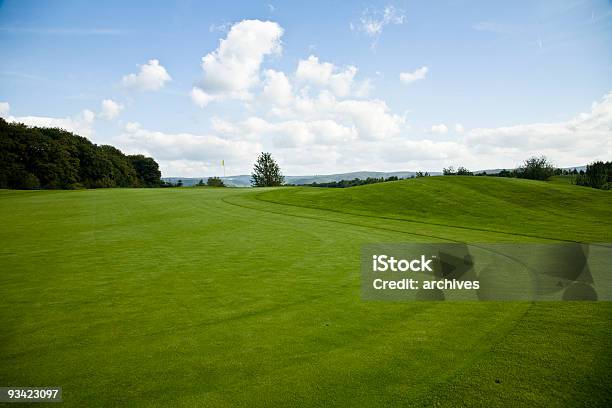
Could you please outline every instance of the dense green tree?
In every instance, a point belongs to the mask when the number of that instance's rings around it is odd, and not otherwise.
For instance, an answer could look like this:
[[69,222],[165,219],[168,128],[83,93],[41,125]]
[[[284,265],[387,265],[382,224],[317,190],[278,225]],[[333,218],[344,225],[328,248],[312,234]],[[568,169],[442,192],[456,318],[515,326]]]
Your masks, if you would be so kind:
[[456,174],[455,170],[453,166],[449,166],[448,168],[443,168],[443,175],[454,175]]
[[209,177],[207,181],[207,186],[214,187],[225,187],[225,185],[222,179],[218,177]]
[[456,171],[453,166],[449,166],[451,167],[445,168],[443,170],[443,175],[461,175],[465,176],[469,175],[470,176],[474,174],[466,168],[462,166],[459,166]]
[[492,175],[499,177],[516,177],[516,173],[515,170],[511,170],[503,169],[498,173]]
[[114,186],[119,187],[124,187],[139,186],[139,176],[134,166],[125,156],[121,151],[114,147],[109,145],[103,145],[99,147],[99,157],[106,163],[106,167],[109,171],[110,177],[114,182]]
[[161,175],[154,160],[143,156],[133,156],[138,158],[131,160],[119,150],[111,146],[97,146],[85,138],[57,128],[28,127],[22,124],[9,123],[0,118],[0,188],[31,189],[56,189],[157,186]]
[[456,173],[457,175],[468,176],[472,176],[473,174],[473,172],[462,166],[459,166]]
[[521,178],[536,180],[546,180],[552,176],[555,172],[555,168],[548,160],[544,155],[539,157],[533,156],[524,161],[523,165],[516,169],[516,177]]
[[251,176],[251,184],[256,187],[281,186],[284,182],[284,177],[281,173],[280,168],[276,162],[275,162],[270,153],[266,153],[262,152],[257,159],[256,163],[255,163],[253,172]]
[[597,161],[587,165],[586,172],[582,173],[582,171],[576,178],[576,185],[586,186],[599,189],[609,189],[612,184],[612,162]]
[[149,157],[146,157],[142,155],[131,155],[127,156],[136,171],[139,180],[142,186],[147,187],[156,187],[160,185],[161,172],[159,171],[159,167],[155,160]]

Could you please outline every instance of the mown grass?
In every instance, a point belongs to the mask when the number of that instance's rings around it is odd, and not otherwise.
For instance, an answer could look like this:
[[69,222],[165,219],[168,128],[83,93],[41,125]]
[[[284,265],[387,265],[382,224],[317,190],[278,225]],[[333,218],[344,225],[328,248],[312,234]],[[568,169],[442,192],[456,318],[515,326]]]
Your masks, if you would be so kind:
[[553,176],[548,179],[547,182],[557,184],[575,185],[577,176],[575,175],[561,175],[557,176]]
[[481,178],[431,178],[340,190],[289,188],[265,190],[235,189],[92,190],[82,191],[0,192],[0,216],[5,220],[0,231],[0,384],[12,386],[63,386],[65,406],[408,406],[440,405],[445,406],[609,406],[612,400],[612,357],[608,346],[612,333],[612,308],[609,303],[441,302],[386,303],[360,301],[359,256],[362,242],[455,241],[478,242],[533,240],[520,234],[575,240],[607,241],[610,233],[610,195],[584,188]]
[[434,224],[503,232],[545,238],[595,242],[609,242],[612,238],[612,194],[606,191],[569,185],[560,185],[528,180],[489,177],[477,178],[466,176],[447,176],[443,177],[419,178],[344,189],[300,188],[279,189],[257,195],[258,199],[269,202],[374,217],[380,217]]

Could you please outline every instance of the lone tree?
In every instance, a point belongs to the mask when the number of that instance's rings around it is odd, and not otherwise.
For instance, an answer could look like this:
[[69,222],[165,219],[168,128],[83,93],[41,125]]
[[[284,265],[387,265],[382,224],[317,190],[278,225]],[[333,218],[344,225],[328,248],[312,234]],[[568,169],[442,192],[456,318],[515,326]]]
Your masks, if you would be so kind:
[[518,178],[522,178],[536,180],[546,180],[553,175],[555,171],[555,167],[551,164],[545,156],[535,157],[535,156],[525,160],[524,164],[517,169],[516,172]]
[[224,183],[222,179],[218,177],[209,177],[206,184],[211,187],[225,187]]
[[466,168],[462,166],[460,166],[455,170],[453,166],[449,166],[451,167],[445,168],[443,170],[443,175],[453,175],[470,176],[474,174],[471,171]]
[[251,177],[251,184],[255,187],[262,187],[279,186],[284,183],[284,178],[277,163],[275,162],[270,153],[262,152],[257,159]]
[[456,172],[457,175],[466,176],[472,176],[473,174],[473,172],[462,166],[459,166]]

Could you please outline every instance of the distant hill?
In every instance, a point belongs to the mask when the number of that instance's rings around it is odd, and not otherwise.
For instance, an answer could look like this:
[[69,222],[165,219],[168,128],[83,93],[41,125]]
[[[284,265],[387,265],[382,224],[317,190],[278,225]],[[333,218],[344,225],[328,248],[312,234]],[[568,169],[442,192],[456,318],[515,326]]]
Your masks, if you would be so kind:
[[[409,171],[387,172],[359,171],[361,172],[341,173],[337,174],[321,175],[291,176],[285,176],[285,183],[290,184],[301,185],[315,183],[324,183],[336,181],[357,179],[365,179],[369,177],[376,178],[395,176],[399,178],[409,178],[415,175],[417,172]],[[237,187],[250,187],[250,175],[239,175],[235,176],[221,177],[226,185]],[[198,183],[201,178],[206,183],[207,177],[186,178],[184,177],[164,177],[164,181],[176,183],[178,180],[182,180],[184,186],[192,186]],[[430,172],[431,176],[441,175],[441,172]]]
[[[235,187],[250,187],[250,175],[239,175],[237,176],[220,177],[224,182],[225,185]],[[180,180],[182,181],[184,186],[190,187],[196,185],[201,179],[205,184],[208,178],[209,177],[198,177],[194,178],[184,177],[162,177],[162,180],[167,182],[176,183]]]
[[[417,173],[413,171],[381,172],[369,171],[359,171],[355,172],[321,175],[289,176],[285,176],[285,182],[288,184],[300,185],[311,184],[315,182],[320,183],[338,182],[342,180],[365,179],[369,177],[376,178],[395,176],[399,178],[410,178]],[[226,185],[234,187],[250,187],[250,175],[239,175],[235,176],[220,177]],[[175,183],[179,180],[182,180],[184,186],[192,186],[198,183],[202,179],[205,183],[208,177],[198,177],[194,178],[184,177],[162,177],[163,181]],[[505,169],[487,169],[485,170],[477,170],[473,173],[480,173],[485,172],[488,174],[496,174]],[[570,171],[574,169],[578,171],[582,170],[586,170],[586,166],[576,166],[563,168]],[[442,172],[428,172],[432,176],[437,176],[442,175]]]
[[[474,171],[474,174],[485,172],[487,174],[497,174],[502,171],[506,170],[510,171],[515,169],[509,168],[499,168],[497,169],[492,169],[478,170]],[[563,170],[573,171],[574,169],[579,172],[582,170],[582,171],[586,171],[586,165],[584,166],[577,166],[561,168]]]
[[[352,180],[356,178],[361,179],[367,179],[368,177],[375,178],[387,178],[393,176],[400,178],[409,178],[415,175],[416,172],[409,171],[387,172],[360,171],[360,172],[343,173],[326,175],[300,176],[290,176],[286,177],[286,183],[299,185],[316,183],[322,183],[335,182],[343,180]],[[437,172],[429,174],[433,175],[438,175],[442,174]]]

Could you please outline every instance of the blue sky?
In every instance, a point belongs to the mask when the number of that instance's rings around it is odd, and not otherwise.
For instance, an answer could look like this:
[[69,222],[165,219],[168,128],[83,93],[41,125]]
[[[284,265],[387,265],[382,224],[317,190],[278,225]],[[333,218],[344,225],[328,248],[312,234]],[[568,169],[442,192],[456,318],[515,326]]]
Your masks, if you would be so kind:
[[225,158],[228,174],[248,173],[258,152],[271,151],[287,174],[313,174],[365,170],[437,170],[450,165],[479,169],[515,166],[531,154],[545,154],[559,166],[581,165],[596,159],[612,159],[612,3],[605,1],[568,1],[312,2],[141,2],[23,1],[0,1],[0,116],[33,125],[59,126],[83,134],[95,142],[113,144],[128,153],[143,152],[159,160],[164,176],[207,176],[221,173],[219,162]]

